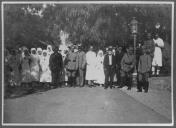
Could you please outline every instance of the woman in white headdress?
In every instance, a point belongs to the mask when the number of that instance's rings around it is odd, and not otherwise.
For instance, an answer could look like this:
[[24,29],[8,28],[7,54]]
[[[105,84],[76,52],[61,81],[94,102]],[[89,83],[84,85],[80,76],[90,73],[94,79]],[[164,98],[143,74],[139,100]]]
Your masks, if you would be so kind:
[[39,57],[40,59],[42,56],[42,48],[37,48],[37,54]]
[[50,58],[50,56],[53,52],[52,46],[50,45],[48,45],[47,48],[48,55]]
[[86,77],[85,78],[88,82],[89,87],[91,87],[95,85],[93,83],[96,78],[95,70],[96,60],[96,54],[93,50],[93,46],[91,46],[90,45],[89,50],[86,54],[86,61],[87,65],[86,70]]
[[47,50],[43,50],[41,60],[40,59],[41,73],[40,82],[45,83],[43,84],[47,83],[50,83],[51,81],[51,72],[49,66],[49,58]]
[[105,77],[103,64],[104,58],[103,51],[101,50],[99,50],[97,54],[96,61],[96,71],[95,69],[96,78],[95,83],[100,84],[98,85],[103,85],[105,81]]
[[35,48],[31,48],[31,62],[30,66],[31,70],[31,78],[32,82],[39,82],[40,77],[39,74],[39,61],[40,63],[39,58],[38,56]]

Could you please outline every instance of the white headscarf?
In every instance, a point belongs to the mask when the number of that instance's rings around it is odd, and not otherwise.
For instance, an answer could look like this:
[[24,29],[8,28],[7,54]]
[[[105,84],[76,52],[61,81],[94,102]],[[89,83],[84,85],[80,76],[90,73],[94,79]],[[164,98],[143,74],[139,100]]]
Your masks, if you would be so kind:
[[[103,61],[104,57],[103,52],[102,50],[99,50],[97,54],[97,61]],[[102,54],[102,56],[99,55]]]
[[[48,65],[49,67],[49,60],[48,51],[47,50],[43,50],[42,53],[42,58],[41,56],[40,64],[42,67],[47,68]],[[46,54],[46,56],[43,55],[45,52]]]
[[43,54],[39,55],[39,52],[43,53],[42,52],[42,48],[37,48],[37,54],[40,56]]
[[[51,45],[49,45],[47,46],[47,50],[49,57],[53,52],[53,50]],[[50,49],[50,50],[49,51],[49,49]]]
[[35,55],[37,54],[33,54],[32,51],[36,51],[36,48],[31,48],[31,55]]

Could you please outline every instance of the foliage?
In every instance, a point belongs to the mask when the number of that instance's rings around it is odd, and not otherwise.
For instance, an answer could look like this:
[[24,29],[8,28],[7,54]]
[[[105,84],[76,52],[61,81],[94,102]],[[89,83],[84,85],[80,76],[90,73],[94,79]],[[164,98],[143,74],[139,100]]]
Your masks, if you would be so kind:
[[139,30],[138,39],[141,40],[143,39],[143,34],[145,30],[151,31],[157,21],[164,25],[170,30],[171,15],[167,15],[171,13],[171,9],[169,5],[147,5],[115,5],[93,4],[80,4],[82,5],[74,4],[67,4],[53,5],[49,4],[44,8],[39,4],[31,4],[29,5],[5,5],[4,9],[5,29],[5,42],[9,45],[15,46],[18,45],[25,45],[30,47],[34,47],[40,45],[43,43],[57,44],[59,41],[59,34],[61,30],[63,30],[70,34],[69,40],[74,43],[78,43],[87,44],[91,43],[98,46],[122,44],[128,41],[130,37],[129,26],[130,21],[134,15],[139,22]]
[[[92,44],[98,47],[102,47],[106,45],[123,45],[127,44],[131,42],[132,44],[129,28],[129,24],[133,16],[139,21],[139,29],[137,41],[140,42],[144,40],[144,35],[146,31],[152,31],[156,22],[160,22],[162,26],[166,26],[166,30],[169,37],[171,32],[171,5],[139,5],[121,4],[123,5],[115,4],[80,4],[82,5],[76,4],[45,4],[45,6],[41,4],[18,4],[14,5],[8,4],[4,6],[4,24],[5,46],[11,48],[23,46],[32,47],[45,47],[47,44],[60,45],[60,39],[59,37],[61,29],[69,34],[68,42],[76,43],[80,43],[86,46]],[[167,48],[163,49],[163,58],[166,71],[170,71],[170,67],[166,66],[171,63],[170,52],[170,40],[168,40],[168,43],[166,43]]]

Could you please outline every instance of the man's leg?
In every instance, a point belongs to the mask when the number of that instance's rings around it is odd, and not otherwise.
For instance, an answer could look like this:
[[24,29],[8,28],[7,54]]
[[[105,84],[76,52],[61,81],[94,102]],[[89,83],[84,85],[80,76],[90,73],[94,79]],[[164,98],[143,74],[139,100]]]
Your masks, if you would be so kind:
[[54,71],[51,72],[52,76],[52,86],[56,87],[57,83],[57,81],[56,72]]
[[124,87],[124,86],[126,82],[126,78],[124,77],[126,77],[126,73],[122,70],[120,72],[121,81],[120,82],[120,86],[117,88],[121,88]]
[[76,86],[76,70],[73,70],[71,74],[72,76],[72,83],[75,88]]
[[132,73],[130,72],[128,72],[126,76],[127,78],[127,88],[128,86],[127,90],[131,90],[132,84]]
[[79,70],[79,83],[82,88],[84,85],[84,70],[80,69]]
[[117,70],[116,75],[117,73],[117,85],[119,86],[121,80],[120,73],[120,67],[118,67]]
[[142,92],[142,88],[143,84],[142,79],[142,74],[140,72],[138,75],[138,79],[137,90],[138,88],[137,92]]
[[144,74],[144,90],[147,94],[149,86],[149,80],[148,82],[149,77],[149,73],[148,72]]
[[109,74],[110,80],[110,88],[114,87],[113,86],[114,76],[115,69],[111,67],[110,70]]
[[71,88],[72,84],[71,71],[69,70],[67,70],[68,79],[68,83]]
[[108,88],[109,75],[109,71],[108,67],[105,71],[105,89]]
[[76,83],[79,87],[80,85],[80,69],[78,69],[78,71],[76,73]]
[[61,87],[62,85],[61,80],[62,76],[61,71],[58,71],[57,74],[57,86]]

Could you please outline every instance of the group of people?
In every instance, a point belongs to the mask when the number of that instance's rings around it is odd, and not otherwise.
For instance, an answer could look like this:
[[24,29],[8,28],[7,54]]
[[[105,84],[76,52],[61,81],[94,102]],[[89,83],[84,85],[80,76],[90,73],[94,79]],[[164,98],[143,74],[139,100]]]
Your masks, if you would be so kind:
[[133,46],[127,46],[124,50],[122,46],[115,47],[109,46],[104,49],[100,49],[95,52],[94,48],[91,44],[87,52],[84,51],[82,46],[78,45],[73,45],[68,48],[68,50],[61,51],[57,46],[48,45],[46,49],[38,48],[31,48],[29,53],[29,49],[25,47],[20,48],[17,50],[5,51],[5,81],[8,85],[13,86],[21,86],[34,87],[40,85],[44,87],[61,87],[62,85],[70,87],[75,87],[77,86],[82,87],[87,84],[89,87],[93,87],[97,85],[102,86],[106,89],[108,88],[113,88],[116,86],[120,88],[127,86],[129,91],[132,86],[132,75],[135,69],[138,73],[138,82],[137,86],[138,92],[141,92],[144,88],[144,92],[148,92],[149,83],[148,80],[151,71],[153,75],[159,75],[162,64],[162,52],[161,48],[164,47],[164,43],[162,39],[156,33],[154,39],[149,32],[147,40],[143,42],[144,43],[137,48],[141,50],[141,54],[134,55],[134,51]]

